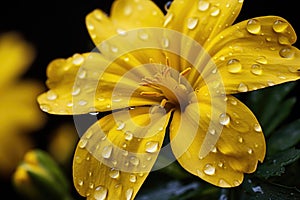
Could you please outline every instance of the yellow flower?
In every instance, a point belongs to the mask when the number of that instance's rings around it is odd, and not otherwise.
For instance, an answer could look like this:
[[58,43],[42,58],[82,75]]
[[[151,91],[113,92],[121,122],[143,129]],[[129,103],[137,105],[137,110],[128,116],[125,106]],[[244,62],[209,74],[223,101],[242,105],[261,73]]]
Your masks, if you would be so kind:
[[[42,109],[48,113],[74,115],[75,125],[86,124],[75,116],[88,113],[95,114],[102,118],[89,127],[78,143],[73,162],[73,175],[75,187],[80,194],[90,199],[133,199],[150,171],[165,166],[173,161],[169,155],[170,149],[181,166],[189,172],[214,185],[222,187],[234,187],[242,184],[244,173],[255,172],[258,161],[264,161],[266,147],[262,129],[252,112],[232,94],[250,91],[299,79],[299,50],[292,46],[296,40],[296,35],[292,27],[285,19],[275,16],[259,17],[233,24],[241,9],[244,0],[174,0],[166,15],[152,2],[147,0],[120,0],[114,2],[110,17],[98,9],[87,15],[86,24],[91,37],[100,52],[76,54],[67,59],[58,59],[51,62],[47,69],[49,91],[39,96],[38,100]],[[165,132],[169,132],[170,144],[165,144]]]
[[25,41],[18,33],[11,32],[9,33],[3,33],[0,37],[0,52],[1,66],[0,71],[1,75],[0,82],[0,94],[1,98],[0,111],[0,119],[1,123],[0,132],[0,156],[1,164],[0,166],[1,176],[9,176],[17,165],[22,159],[25,152],[31,148],[33,144],[29,137],[26,133],[36,130],[42,125],[44,113],[41,112],[36,101],[37,96],[43,89],[42,84],[36,82],[31,80],[22,80],[21,77],[30,65],[34,57],[34,50],[32,46]]

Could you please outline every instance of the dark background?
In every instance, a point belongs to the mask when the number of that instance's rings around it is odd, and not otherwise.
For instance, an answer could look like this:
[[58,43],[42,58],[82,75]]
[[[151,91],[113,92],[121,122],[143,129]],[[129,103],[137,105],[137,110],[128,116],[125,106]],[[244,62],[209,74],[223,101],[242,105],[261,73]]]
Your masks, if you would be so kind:
[[[111,5],[113,1],[95,0],[75,0],[71,1],[65,0],[55,0],[33,1],[35,0],[1,1],[0,6],[0,33],[10,31],[19,31],[28,41],[34,45],[37,53],[37,57],[29,70],[24,76],[40,80],[43,84],[46,80],[46,68],[49,62],[56,58],[65,58],[71,56],[75,53],[89,52],[94,47],[89,37],[85,24],[85,16],[94,9],[99,8],[108,13]],[[298,6],[297,1],[293,0],[245,0],[243,8],[237,20],[238,21],[260,16],[269,15],[278,15],[288,20],[293,26],[296,32],[300,34],[300,11],[296,10]],[[73,119],[68,117],[58,116],[49,116],[49,121],[40,137],[39,135],[41,149],[46,141],[47,135],[50,129],[62,121]],[[7,195],[12,199],[18,198],[10,188],[8,183],[1,183],[6,185],[0,187],[1,195]],[[163,0],[159,1],[155,1],[163,10],[164,4],[169,1]],[[291,115],[295,115],[299,117],[298,111],[300,107],[298,102],[295,109]],[[299,96],[300,87],[298,86],[292,94]],[[299,41],[294,46],[300,47]]]

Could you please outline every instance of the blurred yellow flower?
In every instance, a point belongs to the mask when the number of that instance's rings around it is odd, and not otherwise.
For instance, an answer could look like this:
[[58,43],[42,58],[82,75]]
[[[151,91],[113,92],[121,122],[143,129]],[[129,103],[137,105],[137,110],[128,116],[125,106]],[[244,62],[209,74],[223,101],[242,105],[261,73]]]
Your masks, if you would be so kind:
[[50,63],[47,70],[49,90],[38,98],[42,110],[51,114],[74,115],[112,111],[91,126],[85,133],[79,142],[73,159],[73,175],[75,187],[80,194],[90,199],[133,199],[157,160],[158,154],[162,149],[166,131],[170,133],[170,145],[173,153],[181,166],[189,172],[214,185],[221,187],[234,187],[241,184],[245,173],[255,172],[258,161],[263,161],[266,149],[263,132],[253,113],[240,101],[231,94],[246,92],[299,79],[299,50],[292,46],[296,40],[296,35],[292,27],[285,19],[275,16],[259,17],[233,24],[242,7],[243,0],[177,0],[173,1],[166,15],[152,2],[147,0],[120,0],[114,2],[110,18],[98,9],[87,15],[86,22],[87,28],[93,41],[101,53],[94,52],[74,55],[67,59],[56,59]]
[[3,33],[0,37],[0,54],[1,66],[0,71],[1,75],[0,82],[0,95],[1,99],[0,110],[0,119],[1,123],[0,132],[0,158],[1,162],[0,167],[1,176],[9,177],[17,165],[22,159],[26,151],[30,149],[33,145],[33,144],[28,133],[32,131],[36,130],[42,126],[44,121],[44,113],[41,112],[36,101],[36,97],[43,89],[42,84],[31,80],[23,80],[21,77],[26,71],[34,59],[34,48],[29,44],[17,33],[13,32]]

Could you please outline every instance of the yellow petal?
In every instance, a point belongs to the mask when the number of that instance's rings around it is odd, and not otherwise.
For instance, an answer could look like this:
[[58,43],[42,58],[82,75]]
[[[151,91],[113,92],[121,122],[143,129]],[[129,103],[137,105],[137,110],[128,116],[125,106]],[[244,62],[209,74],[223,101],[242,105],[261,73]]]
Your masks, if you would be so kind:
[[[265,155],[265,141],[260,127],[255,117],[248,108],[235,98],[231,96],[221,99],[212,105],[212,101],[203,95],[199,95],[199,103],[195,103],[188,105],[185,111],[181,113],[175,112],[171,125],[170,138],[173,152],[182,167],[191,173],[212,184],[222,187],[231,187],[238,186],[243,180],[243,174],[253,172],[256,168],[258,160],[262,161]],[[199,121],[195,121],[195,115],[198,115]],[[199,108],[199,113],[194,112]],[[226,108],[224,111],[224,103]]]
[[[279,17],[273,16],[255,18],[241,22],[229,28],[222,32],[213,40],[209,44],[206,49],[211,55],[221,77],[227,94],[250,91],[290,81],[296,80],[300,78],[299,68],[300,56],[300,51],[291,45],[296,41],[296,35],[290,24],[285,20]],[[215,81],[213,77],[210,77],[211,71],[207,70],[203,75],[207,82]]]
[[87,15],[86,20],[87,27],[91,37],[97,47],[102,41],[103,41],[117,34],[122,35],[126,34],[126,31],[137,28],[148,27],[157,27],[161,25],[163,21],[163,14],[161,11],[152,1],[144,0],[137,1],[133,0],[120,0],[114,2],[111,11],[111,18],[107,17],[107,15],[100,10],[97,9]]
[[[113,109],[118,109],[133,106],[160,104],[160,98],[146,98],[140,95],[141,90],[140,87],[144,90],[141,91],[154,90],[149,87],[141,87],[142,78],[148,75],[150,70],[152,69],[146,70],[146,67],[128,72],[126,71],[131,68],[131,65],[126,63],[125,61],[111,62],[98,53],[87,53],[83,54],[75,54],[71,57],[67,59],[57,59],[51,62],[47,69],[47,77],[48,75],[47,85],[50,90],[42,94],[38,97],[38,101],[42,110],[49,113],[56,114],[81,114],[99,111],[109,111]],[[121,65],[116,64],[119,62]],[[157,71],[152,71],[153,73]]]
[[113,113],[102,118],[88,129],[79,142],[74,156],[73,167],[73,176],[75,187],[82,196],[86,196],[90,199],[133,199],[136,195],[139,189],[143,183],[155,162],[161,147],[170,115],[170,113],[166,114],[162,108],[157,107],[150,112],[148,107],[142,107],[131,110],[125,110]]
[[0,38],[0,57],[1,61],[0,74],[2,74],[0,81],[0,87],[6,87],[2,86],[10,82],[13,82],[15,78],[21,75],[28,69],[29,65],[33,60],[34,56],[34,51],[33,47],[22,38],[18,33],[13,32],[9,32],[4,34]]
[[197,41],[202,45],[205,45],[206,41],[210,40],[214,37],[221,31],[232,24],[238,15],[242,6],[243,1],[233,0],[226,1],[214,0],[174,0],[165,18],[164,26],[181,32],[193,38]]

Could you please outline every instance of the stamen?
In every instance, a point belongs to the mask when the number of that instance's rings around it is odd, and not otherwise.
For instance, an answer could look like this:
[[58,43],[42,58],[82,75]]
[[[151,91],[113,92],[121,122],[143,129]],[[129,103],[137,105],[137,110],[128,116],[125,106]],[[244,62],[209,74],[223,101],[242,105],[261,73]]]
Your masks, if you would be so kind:
[[167,99],[163,99],[160,104],[161,107],[165,107],[165,106],[169,101]]
[[142,92],[139,94],[143,96],[154,97],[160,97],[165,96],[163,94],[156,92]]
[[180,73],[180,76],[184,76],[190,72],[191,71],[191,67],[189,67],[187,68]]
[[181,83],[181,77],[186,75],[191,71],[191,67],[189,67],[187,68],[181,72],[180,73],[178,79],[179,86]]

